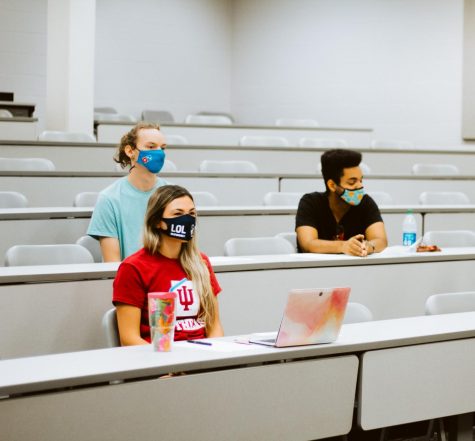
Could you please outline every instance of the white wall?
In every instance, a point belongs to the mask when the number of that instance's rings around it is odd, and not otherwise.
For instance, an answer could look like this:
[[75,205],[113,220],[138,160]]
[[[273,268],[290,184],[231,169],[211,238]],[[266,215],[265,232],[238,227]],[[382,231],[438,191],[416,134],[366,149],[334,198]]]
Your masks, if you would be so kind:
[[342,125],[369,126],[375,128],[375,137],[406,139],[424,145],[450,145],[461,143],[461,96],[463,33],[463,0],[298,0],[241,0],[233,2],[233,48],[232,109],[240,121],[269,123],[278,117],[313,117],[325,125]]
[[203,110],[230,111],[230,77],[231,59],[230,7],[228,0],[141,0],[137,1],[121,0],[97,0],[95,106],[115,106],[120,113],[129,113],[139,117],[143,109],[170,110],[177,121],[183,121],[187,114]]
[[15,92],[15,101],[27,103],[35,103],[37,107],[35,115],[40,117],[44,115],[46,92],[46,26],[47,0],[0,0],[0,91]]
[[[170,110],[179,121],[187,114],[201,110],[232,111],[240,122],[272,123],[276,117],[314,117],[324,125],[367,126],[375,128],[375,137],[412,140],[420,145],[457,145],[461,143],[462,99],[463,0],[110,0],[97,0],[95,75],[95,106],[115,106],[119,112],[134,114],[137,118],[145,108]],[[16,101],[36,102],[41,130],[46,91],[46,0],[0,0],[0,90],[14,90]]]

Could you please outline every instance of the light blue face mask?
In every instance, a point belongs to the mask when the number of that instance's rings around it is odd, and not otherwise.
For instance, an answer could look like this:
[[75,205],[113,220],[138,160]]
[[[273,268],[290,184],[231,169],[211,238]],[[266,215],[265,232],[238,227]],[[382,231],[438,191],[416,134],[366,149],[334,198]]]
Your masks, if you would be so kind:
[[165,154],[164,150],[160,149],[155,149],[153,150],[139,150],[139,155],[137,159],[137,164],[138,164],[144,167],[152,173],[156,174],[161,170],[164,164],[165,158]]
[[340,196],[345,202],[352,206],[356,206],[360,204],[362,200],[364,195],[365,195],[364,189],[362,186],[361,188],[352,190],[341,187],[345,190],[344,191]]

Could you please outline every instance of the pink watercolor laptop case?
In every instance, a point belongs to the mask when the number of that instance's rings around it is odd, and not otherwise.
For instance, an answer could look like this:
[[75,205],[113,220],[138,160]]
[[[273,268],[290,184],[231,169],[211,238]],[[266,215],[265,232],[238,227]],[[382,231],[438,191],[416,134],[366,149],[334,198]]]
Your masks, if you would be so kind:
[[282,347],[329,343],[335,341],[339,335],[350,293],[350,287],[336,288],[292,289],[289,293],[283,316],[277,336],[272,338],[251,338],[249,342],[269,346]]

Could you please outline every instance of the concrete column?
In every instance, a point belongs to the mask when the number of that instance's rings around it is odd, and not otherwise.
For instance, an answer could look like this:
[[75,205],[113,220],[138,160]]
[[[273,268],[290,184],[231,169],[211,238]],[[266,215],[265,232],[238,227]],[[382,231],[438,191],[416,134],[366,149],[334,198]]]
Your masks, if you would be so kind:
[[96,0],[48,0],[47,51],[47,86],[46,109],[46,130],[61,130],[75,132],[93,133],[94,79],[95,18],[96,12]]
[[464,30],[463,63],[463,100],[462,133],[464,139],[472,141],[475,140],[475,0],[464,0]]

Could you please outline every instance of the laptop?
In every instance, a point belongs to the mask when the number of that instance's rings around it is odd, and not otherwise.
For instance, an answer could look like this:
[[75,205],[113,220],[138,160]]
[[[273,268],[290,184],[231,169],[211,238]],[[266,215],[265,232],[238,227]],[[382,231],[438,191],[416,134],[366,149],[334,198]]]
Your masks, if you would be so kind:
[[251,336],[248,342],[267,346],[282,347],[308,345],[334,342],[339,334],[345,313],[351,288],[347,287],[337,288],[293,289],[289,292],[286,305],[278,332],[271,336]]

